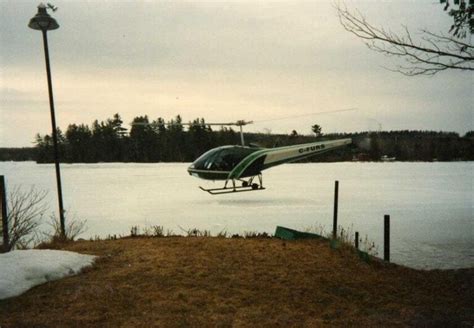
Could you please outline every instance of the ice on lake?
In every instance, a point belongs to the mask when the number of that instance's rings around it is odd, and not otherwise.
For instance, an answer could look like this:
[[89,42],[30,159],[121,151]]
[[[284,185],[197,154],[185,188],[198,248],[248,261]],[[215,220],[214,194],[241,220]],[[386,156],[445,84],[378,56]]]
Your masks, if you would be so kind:
[[[174,163],[139,164],[135,163],[61,164],[66,217],[86,219],[88,229],[83,238],[100,236],[129,234],[132,226],[144,227],[158,225],[178,233],[194,228],[211,231],[214,235],[224,230],[230,234],[251,231],[274,233],[276,225],[304,230],[323,226],[329,232],[332,227],[334,181],[339,180],[339,223],[343,226],[359,232],[362,237],[366,235],[379,246],[379,256],[383,255],[383,215],[391,215],[391,261],[417,268],[454,268],[474,266],[473,173],[473,162],[427,163],[365,163],[351,163],[287,164],[264,171],[264,186],[268,189],[261,191],[212,196],[200,190],[197,186],[220,187],[222,182],[210,182],[189,176],[185,170],[189,164]],[[21,186],[26,189],[33,185],[40,190],[47,190],[50,212],[57,212],[54,165],[38,165],[32,162],[0,162],[0,174],[6,176],[8,187]]]

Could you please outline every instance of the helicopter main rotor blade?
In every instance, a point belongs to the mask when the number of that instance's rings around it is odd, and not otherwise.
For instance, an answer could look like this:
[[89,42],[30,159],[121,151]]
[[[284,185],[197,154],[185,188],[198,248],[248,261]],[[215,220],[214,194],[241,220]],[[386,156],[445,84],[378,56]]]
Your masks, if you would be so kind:
[[352,111],[358,110],[358,108],[348,108],[346,109],[342,109],[326,111],[319,112],[309,113],[298,115],[281,117],[272,119],[261,120],[255,121],[255,123],[259,123],[266,122],[282,120],[296,118],[311,116],[317,115],[334,113]]
[[[161,124],[167,126],[172,125],[176,125],[189,126],[194,125],[215,126],[243,126],[254,123],[252,122],[254,121],[241,121],[225,123],[173,123],[165,123]],[[146,123],[147,122],[132,122],[131,125],[145,126],[150,125],[158,125],[158,124],[150,122]]]

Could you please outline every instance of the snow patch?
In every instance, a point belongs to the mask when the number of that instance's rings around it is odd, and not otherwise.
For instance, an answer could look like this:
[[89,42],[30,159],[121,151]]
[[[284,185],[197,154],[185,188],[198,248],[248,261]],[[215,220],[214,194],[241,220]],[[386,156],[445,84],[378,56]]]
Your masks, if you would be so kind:
[[0,254],[0,300],[20,295],[29,289],[37,285],[50,281],[56,280],[68,276],[74,275],[80,272],[82,268],[93,265],[96,256],[80,254],[74,252],[54,250],[16,250],[4,254]]

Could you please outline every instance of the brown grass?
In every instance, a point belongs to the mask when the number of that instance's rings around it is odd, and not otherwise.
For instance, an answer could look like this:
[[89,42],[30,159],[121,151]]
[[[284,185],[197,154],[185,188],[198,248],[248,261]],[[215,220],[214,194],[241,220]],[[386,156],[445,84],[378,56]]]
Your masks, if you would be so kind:
[[134,238],[106,241],[83,241],[62,245],[64,249],[101,256],[95,266],[78,275],[36,287],[19,297],[0,301],[0,327],[7,327],[200,327],[204,326],[223,327],[285,326],[304,327],[335,326],[411,326],[432,327],[461,326],[472,327],[474,323],[473,304],[473,269],[450,271],[421,271],[375,262],[368,264],[360,260],[349,250],[331,250],[326,242],[309,240],[291,242],[274,239],[235,239],[196,237],[171,237],[167,238]]

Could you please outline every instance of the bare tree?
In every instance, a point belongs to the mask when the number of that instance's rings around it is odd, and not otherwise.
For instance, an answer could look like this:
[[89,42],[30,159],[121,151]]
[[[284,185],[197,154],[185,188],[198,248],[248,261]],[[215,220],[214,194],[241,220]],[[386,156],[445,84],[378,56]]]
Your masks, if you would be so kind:
[[9,244],[9,250],[17,248],[26,248],[37,238],[36,229],[39,226],[41,217],[42,217],[47,209],[47,205],[44,200],[48,192],[44,191],[38,191],[33,187],[28,191],[22,191],[19,187],[15,187],[9,194],[7,208],[7,217],[10,243]]
[[[459,38],[455,35],[446,35],[425,30],[420,30],[420,36],[416,41],[412,34],[405,26],[403,34],[397,34],[382,27],[375,26],[368,22],[364,16],[358,11],[350,12],[345,5],[336,2],[335,6],[341,24],[345,29],[363,40],[369,49],[389,56],[400,57],[405,61],[405,65],[400,65],[395,68],[390,70],[399,72],[405,75],[411,76],[420,75],[433,75],[441,71],[450,70],[470,71],[474,70],[474,47],[469,37],[465,38]],[[459,30],[455,30],[451,32],[459,35]]]
[[[60,220],[55,215],[51,215],[49,224],[52,228],[52,232],[45,232],[44,235],[51,243],[58,242],[64,242],[73,241],[82,233],[86,231],[86,220],[79,220],[75,218],[68,218],[66,227],[65,228],[65,235],[62,234],[61,229]],[[49,241],[44,241],[47,243]]]

